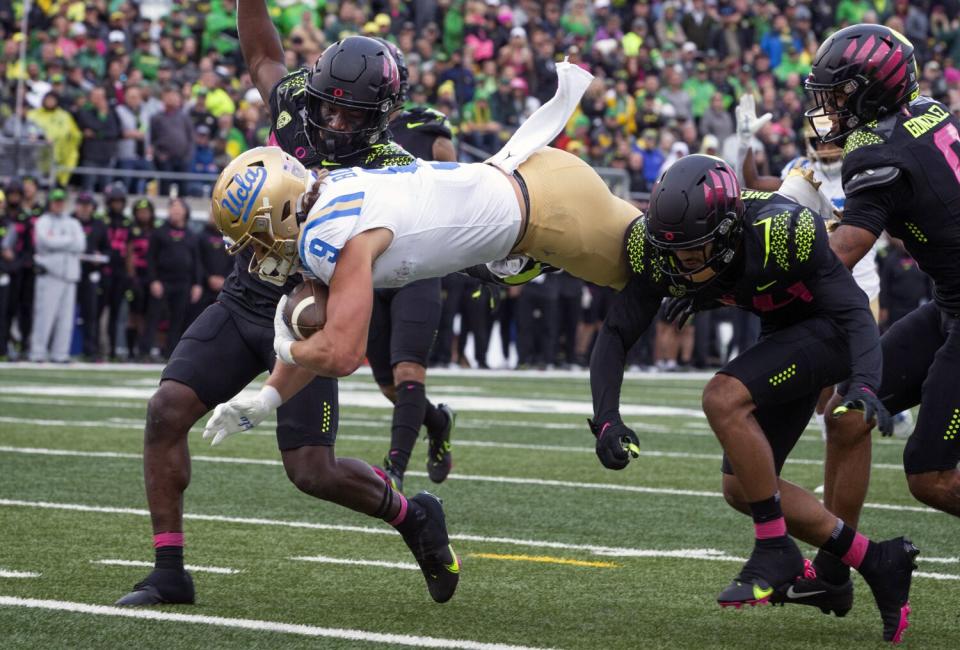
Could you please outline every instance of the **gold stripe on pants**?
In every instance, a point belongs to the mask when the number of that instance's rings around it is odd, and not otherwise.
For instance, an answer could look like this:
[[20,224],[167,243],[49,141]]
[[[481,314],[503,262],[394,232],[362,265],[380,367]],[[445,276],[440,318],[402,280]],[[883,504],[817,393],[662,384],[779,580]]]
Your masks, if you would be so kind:
[[624,250],[625,234],[628,226],[641,212],[638,208],[611,193],[606,184],[592,168],[576,156],[555,148],[547,147],[539,150],[519,166],[518,170],[528,189],[530,205],[526,230],[513,252],[520,253],[561,268],[575,276],[595,284],[622,289],[627,282],[629,270]]

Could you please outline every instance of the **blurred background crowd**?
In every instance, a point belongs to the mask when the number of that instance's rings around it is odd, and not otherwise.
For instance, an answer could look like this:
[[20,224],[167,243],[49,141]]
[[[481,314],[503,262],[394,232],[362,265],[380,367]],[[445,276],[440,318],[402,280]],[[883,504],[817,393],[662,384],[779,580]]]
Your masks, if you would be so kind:
[[[217,232],[206,223],[204,202],[217,173],[232,157],[266,141],[271,119],[244,67],[236,32],[236,0],[36,0],[24,15],[23,1],[0,0],[0,180],[0,356],[61,361],[77,353],[91,359],[162,359],[195,314],[214,298],[231,266]],[[903,33],[914,43],[921,66],[921,91],[960,113],[960,0],[781,0],[765,2],[742,0],[630,1],[624,0],[274,0],[268,3],[284,44],[289,69],[311,65],[328,44],[353,33],[392,39],[406,55],[413,103],[430,105],[449,116],[461,161],[478,160],[493,152],[556,88],[554,64],[565,57],[597,76],[556,145],[580,156],[640,208],[659,173],[679,157],[694,152],[714,153],[735,162],[737,97],[754,93],[759,113],[771,112],[775,118],[757,134],[759,170],[774,175],[803,151],[803,80],[820,41],[831,31],[856,22],[881,22]],[[507,292],[455,276],[444,280],[447,304],[435,351],[435,363],[481,366],[508,363],[529,367],[584,365],[591,339],[610,301],[609,293],[560,273]],[[681,332],[660,322],[633,353],[633,364],[666,369],[713,366],[757,338],[756,321],[747,315],[722,309],[702,315]],[[880,258],[886,321],[929,298],[929,282],[903,250],[891,244]],[[35,284],[55,278],[75,287],[77,319],[67,317],[67,305],[34,305]],[[38,241],[34,226],[42,216],[80,225],[62,228],[64,239]]]

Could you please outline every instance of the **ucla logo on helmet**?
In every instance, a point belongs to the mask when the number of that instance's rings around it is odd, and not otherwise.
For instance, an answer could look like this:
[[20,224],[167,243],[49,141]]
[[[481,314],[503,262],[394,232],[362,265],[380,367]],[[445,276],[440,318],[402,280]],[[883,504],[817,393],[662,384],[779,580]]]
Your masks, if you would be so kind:
[[222,206],[237,218],[245,223],[267,178],[267,172],[265,168],[260,166],[251,166],[242,174],[235,174],[232,184],[222,200]]

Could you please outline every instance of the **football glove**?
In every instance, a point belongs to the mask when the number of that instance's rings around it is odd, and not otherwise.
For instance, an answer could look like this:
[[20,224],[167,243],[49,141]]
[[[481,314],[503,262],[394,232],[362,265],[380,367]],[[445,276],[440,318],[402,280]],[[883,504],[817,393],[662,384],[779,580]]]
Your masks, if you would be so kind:
[[840,405],[835,408],[832,413],[833,417],[838,417],[851,410],[863,411],[864,420],[869,424],[876,420],[876,425],[883,436],[887,437],[893,435],[893,418],[871,388],[861,385],[850,387],[842,396]]
[[274,349],[277,356],[282,361],[291,365],[295,363],[290,349],[296,338],[283,318],[284,309],[288,298],[284,294],[278,303],[274,319]]
[[772,114],[768,112],[758,118],[756,114],[756,106],[755,99],[752,93],[747,92],[740,96],[739,104],[735,110],[736,116],[737,132],[739,143],[742,148],[748,147],[754,135],[764,126],[772,120]]
[[631,457],[635,458],[639,457],[639,440],[635,432],[618,421],[599,424],[588,418],[588,423],[592,432],[596,437],[596,453],[602,465],[608,469],[621,470],[627,466]]
[[264,386],[256,397],[249,399],[235,398],[226,403],[218,404],[203,430],[203,439],[211,441],[211,446],[216,446],[228,437],[236,433],[249,430],[260,424],[264,419],[282,403],[281,397],[275,388],[271,386]]
[[665,308],[664,316],[668,323],[675,323],[677,328],[681,329],[689,319],[695,312],[693,301],[691,297],[668,298]]

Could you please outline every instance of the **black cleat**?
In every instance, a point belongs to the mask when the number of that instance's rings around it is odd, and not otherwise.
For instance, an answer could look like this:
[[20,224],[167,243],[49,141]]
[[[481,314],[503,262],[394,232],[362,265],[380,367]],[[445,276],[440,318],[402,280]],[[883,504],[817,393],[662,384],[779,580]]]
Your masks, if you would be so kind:
[[388,457],[384,457],[383,467],[372,465],[373,470],[389,485],[398,493],[403,493],[403,475],[398,472]]
[[745,605],[755,606],[769,603],[774,593],[778,590],[792,584],[803,571],[804,565],[803,557],[792,538],[787,536],[780,540],[757,540],[750,557],[735,579],[718,596],[717,601],[721,607],[733,607],[738,609]]
[[452,467],[451,441],[451,435],[455,426],[456,414],[450,406],[445,404],[439,404],[437,408],[445,413],[448,418],[446,427],[435,434],[428,432],[429,445],[428,449],[427,472],[431,481],[435,483],[442,483],[447,477]]
[[460,566],[458,558],[450,545],[441,501],[435,496],[427,492],[422,492],[410,499],[422,507],[420,526],[414,531],[403,535],[403,539],[412,552],[425,578],[429,592],[434,601],[441,603],[447,602],[453,596],[458,584],[460,575]]
[[908,628],[911,609],[909,602],[909,593],[913,571],[917,568],[914,559],[919,553],[919,549],[907,538],[901,537],[877,543],[879,547],[879,557],[874,568],[866,573],[860,571],[873,594],[882,618],[884,640],[896,644],[901,642],[904,631]]
[[854,594],[853,582],[848,579],[845,583],[838,585],[833,584],[818,576],[814,564],[808,560],[804,560],[805,565],[803,574],[795,583],[782,586],[770,597],[770,602],[775,605],[798,604],[817,607],[825,614],[833,613],[838,617],[843,617],[852,609]]
[[145,579],[135,585],[132,591],[116,601],[115,606],[148,606],[174,604],[195,604],[195,591],[191,575],[185,570],[180,571],[173,569],[154,569]]

